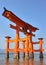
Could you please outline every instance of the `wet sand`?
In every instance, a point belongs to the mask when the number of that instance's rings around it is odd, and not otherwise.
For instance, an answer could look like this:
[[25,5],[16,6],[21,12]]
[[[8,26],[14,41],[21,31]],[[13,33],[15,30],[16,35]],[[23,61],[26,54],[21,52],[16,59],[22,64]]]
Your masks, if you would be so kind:
[[33,59],[28,59],[30,58],[26,59],[21,57],[20,58],[19,60],[13,59],[12,55],[9,56],[12,56],[8,59],[5,58],[5,55],[3,55],[1,56],[0,54],[0,65],[46,65],[46,54],[43,59],[41,59],[37,56],[39,55],[35,55],[35,58]]

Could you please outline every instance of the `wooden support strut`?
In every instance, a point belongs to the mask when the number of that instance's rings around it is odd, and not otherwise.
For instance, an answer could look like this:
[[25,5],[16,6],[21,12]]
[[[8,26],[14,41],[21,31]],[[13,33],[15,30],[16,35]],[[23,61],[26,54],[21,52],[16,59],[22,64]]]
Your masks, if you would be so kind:
[[23,50],[22,49],[23,55],[24,58],[25,56],[25,41],[23,41],[22,44],[22,48]]
[[40,52],[44,52],[41,50],[43,50],[42,46],[43,42],[43,38],[38,38],[39,40],[40,48]]
[[25,34],[26,41],[25,42],[25,58],[27,59],[29,55],[29,49],[28,51],[29,45],[28,34]]
[[14,47],[14,58],[18,59],[19,58],[19,54],[18,50],[19,46],[19,40],[18,42],[19,38],[19,32],[20,31],[16,30],[16,40],[15,38],[16,41]]
[[30,39],[29,50],[30,53],[33,53],[33,47],[32,40],[32,36],[31,34]]
[[25,34],[26,38],[25,45],[25,52],[28,52],[29,42],[28,38],[28,34]]
[[38,38],[40,41],[40,58],[43,58],[43,50],[42,46],[43,42],[43,38]]
[[6,58],[9,58],[9,39],[12,38],[8,36],[4,37],[6,38]]
[[32,42],[32,44],[40,44],[39,40],[38,42]]
[[32,39],[32,35],[30,35],[30,41],[29,48],[30,58],[34,58],[33,46]]

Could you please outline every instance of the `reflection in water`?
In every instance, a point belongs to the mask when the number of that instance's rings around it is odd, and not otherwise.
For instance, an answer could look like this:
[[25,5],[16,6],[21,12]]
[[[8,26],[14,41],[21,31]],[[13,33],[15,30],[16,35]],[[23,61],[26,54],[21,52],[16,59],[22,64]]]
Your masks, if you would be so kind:
[[5,61],[5,65],[19,65],[19,60],[14,59],[12,60],[6,59]]
[[40,65],[45,65],[43,63],[43,59],[41,57],[40,61]]
[[22,63],[20,64],[25,65],[25,60],[26,59],[22,58]]
[[33,65],[34,63],[34,59],[30,59],[29,61],[29,65]]
[[5,59],[5,65],[9,65],[9,59]]
[[43,59],[36,60],[34,59],[28,59],[22,58],[22,61],[21,59],[17,60],[15,59],[11,60],[7,59],[5,60],[5,64],[3,65],[45,65],[43,61]]
[[15,65],[19,65],[19,60],[14,59],[13,61],[15,62],[13,64]]

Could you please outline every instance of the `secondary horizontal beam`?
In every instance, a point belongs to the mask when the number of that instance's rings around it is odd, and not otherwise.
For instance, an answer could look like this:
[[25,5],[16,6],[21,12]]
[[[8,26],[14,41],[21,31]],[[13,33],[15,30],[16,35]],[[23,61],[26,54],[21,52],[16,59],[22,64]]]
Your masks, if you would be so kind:
[[30,35],[34,36],[36,35],[30,32],[24,32],[26,31],[19,28],[20,27],[16,28],[18,27],[11,25],[13,24],[10,24],[10,28],[17,30],[19,30],[19,31]]

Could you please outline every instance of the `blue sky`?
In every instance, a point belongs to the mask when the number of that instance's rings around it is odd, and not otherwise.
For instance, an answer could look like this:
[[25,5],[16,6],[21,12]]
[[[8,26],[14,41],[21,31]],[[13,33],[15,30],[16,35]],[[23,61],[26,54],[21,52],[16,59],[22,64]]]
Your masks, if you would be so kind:
[[[9,21],[9,20],[2,16],[3,11],[4,11],[3,7],[5,7],[9,10],[13,12],[15,14],[20,18],[26,22],[27,22],[35,27],[39,28],[39,30],[35,32],[36,36],[34,38],[33,36],[33,41],[38,41],[39,36],[40,37],[44,38],[44,45],[43,43],[44,52],[46,52],[46,0],[0,0],[0,49],[5,49],[5,44],[6,46],[5,40],[5,36],[9,35],[10,36],[12,37],[12,40],[15,36],[15,30],[9,28],[9,24],[13,23]],[[12,48],[14,45],[15,44],[11,44],[10,47]],[[23,37],[22,32],[20,36]],[[38,45],[35,45],[35,47],[36,49]]]

